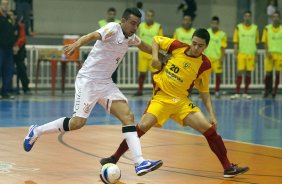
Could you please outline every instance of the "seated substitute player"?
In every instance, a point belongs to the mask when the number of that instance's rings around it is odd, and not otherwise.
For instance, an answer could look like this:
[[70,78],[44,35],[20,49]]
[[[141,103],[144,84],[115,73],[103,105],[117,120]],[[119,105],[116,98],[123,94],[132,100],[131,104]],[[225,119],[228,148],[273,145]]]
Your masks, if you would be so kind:
[[128,49],[128,45],[136,45],[142,50],[149,53],[152,51],[150,46],[141,41],[139,37],[135,35],[135,33],[140,23],[141,14],[137,8],[127,8],[124,12],[122,18],[121,23],[110,23],[98,30],[81,37],[79,40],[74,43],[64,47],[64,51],[67,55],[71,54],[78,48],[91,42],[96,41],[94,46],[76,77],[75,88],[74,113],[71,118],[63,117],[40,126],[34,125],[31,126],[23,144],[25,151],[30,151],[38,137],[44,134],[51,133],[57,133],[79,129],[84,126],[92,110],[98,101],[103,107],[119,119],[123,125],[122,132],[131,152],[133,160],[135,164],[135,170],[138,176],[140,176],[158,168],[162,165],[162,160],[154,161],[145,160],[142,155],[140,141],[137,135],[136,127],[133,123],[134,121],[134,117],[127,103],[127,99],[118,88],[116,84],[112,81],[111,76],[121,61]]
[[[211,101],[209,90],[209,80],[211,69],[211,64],[207,57],[202,54],[209,42],[210,38],[209,34],[206,29],[198,29],[193,34],[191,46],[173,39],[157,36],[153,39],[152,52],[153,59],[152,64],[154,68],[161,69],[159,73],[154,75],[154,80],[155,84],[154,88],[153,97],[143,116],[141,121],[137,126],[137,132],[140,137],[146,133],[151,127],[156,126],[160,127],[166,122],[169,117],[181,125],[185,126],[189,126],[198,131],[204,135],[211,149],[219,159],[224,169],[224,177],[233,177],[249,170],[249,167],[240,167],[230,162],[227,156],[227,151],[221,136],[216,133],[217,122]],[[210,116],[210,120],[209,122],[199,108],[187,97],[194,85],[199,90],[203,102]],[[123,141],[116,152],[110,157],[101,159],[100,164],[112,163],[116,163],[120,157],[128,149],[126,142]],[[172,56],[171,57],[163,68],[157,54],[160,49],[165,51]]]

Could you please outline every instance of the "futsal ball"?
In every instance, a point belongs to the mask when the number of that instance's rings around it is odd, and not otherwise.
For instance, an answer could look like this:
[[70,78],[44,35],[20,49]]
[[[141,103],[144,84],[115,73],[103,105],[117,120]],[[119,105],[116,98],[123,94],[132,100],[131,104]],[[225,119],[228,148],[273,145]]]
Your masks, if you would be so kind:
[[101,169],[101,175],[100,175],[103,182],[107,184],[114,184],[118,182],[121,177],[121,172],[119,168],[116,164],[108,163],[104,165],[103,165]]

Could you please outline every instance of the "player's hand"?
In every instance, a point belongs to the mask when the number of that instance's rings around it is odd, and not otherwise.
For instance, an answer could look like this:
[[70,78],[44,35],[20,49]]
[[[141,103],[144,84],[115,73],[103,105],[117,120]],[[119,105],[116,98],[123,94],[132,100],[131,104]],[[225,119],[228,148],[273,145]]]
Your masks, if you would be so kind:
[[156,69],[160,70],[162,66],[161,65],[161,61],[160,63],[159,58],[154,58],[153,56],[152,61],[152,67]]
[[63,50],[64,50],[65,55],[69,56],[72,55],[77,48],[76,44],[74,42],[73,44],[69,44],[64,46]]
[[20,48],[16,45],[14,46],[13,47],[13,54],[16,55],[18,53],[19,49]]
[[272,60],[272,54],[270,52],[266,52],[266,57],[270,60]]

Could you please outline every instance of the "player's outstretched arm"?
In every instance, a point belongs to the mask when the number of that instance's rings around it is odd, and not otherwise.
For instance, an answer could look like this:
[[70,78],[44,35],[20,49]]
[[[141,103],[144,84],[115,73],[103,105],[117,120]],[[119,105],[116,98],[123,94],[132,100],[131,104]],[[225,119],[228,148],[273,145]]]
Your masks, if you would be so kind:
[[64,52],[66,55],[70,55],[74,53],[73,52],[77,49],[78,49],[82,46],[87,45],[87,44],[95,41],[100,40],[102,39],[101,35],[97,32],[92,32],[88,34],[81,37],[75,42],[71,44],[64,46]]
[[152,67],[156,69],[160,70],[162,66],[161,62],[159,60],[159,56],[158,58],[159,54],[159,47],[158,42],[157,44],[153,38],[152,45]]
[[144,42],[142,40],[141,43],[138,45],[137,46],[140,50],[149,54],[152,54],[152,47]]

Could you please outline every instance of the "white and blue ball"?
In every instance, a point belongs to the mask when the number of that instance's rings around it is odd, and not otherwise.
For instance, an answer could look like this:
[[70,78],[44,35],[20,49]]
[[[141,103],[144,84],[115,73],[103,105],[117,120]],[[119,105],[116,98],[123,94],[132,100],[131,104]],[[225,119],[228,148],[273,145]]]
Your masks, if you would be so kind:
[[114,184],[118,182],[121,177],[121,171],[117,165],[115,164],[109,163],[104,165],[103,165],[101,169],[101,175],[103,182],[107,183],[108,184]]

